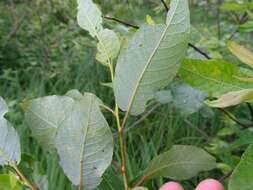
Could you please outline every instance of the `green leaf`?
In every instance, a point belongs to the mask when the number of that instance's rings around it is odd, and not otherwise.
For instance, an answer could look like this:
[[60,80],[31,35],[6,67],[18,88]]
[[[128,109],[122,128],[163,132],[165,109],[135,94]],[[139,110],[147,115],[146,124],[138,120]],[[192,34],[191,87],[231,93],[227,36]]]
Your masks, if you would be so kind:
[[144,178],[147,179],[154,177],[160,177],[160,176],[169,178],[175,180],[184,180],[193,177],[202,171],[207,171],[215,168],[216,166],[215,158],[210,155],[202,149],[193,146],[175,145],[168,151],[160,155],[153,159],[148,167],[144,173]]
[[224,2],[221,7],[221,10],[228,11],[232,11],[241,12],[249,10],[253,8],[253,3],[249,2],[240,3],[236,2]]
[[114,91],[117,103],[121,109],[135,115],[141,114],[145,109],[146,102],[154,97],[155,92],[169,84],[176,75],[182,58],[184,57],[187,47],[188,39],[190,31],[190,20],[188,4],[188,0],[173,0],[170,7],[167,17],[166,25],[143,25],[140,29],[133,37],[123,49],[118,59],[114,83]]
[[183,79],[183,81],[213,97],[218,97],[223,94],[232,91],[236,91],[243,90],[246,88],[251,88],[252,86],[250,83],[241,81],[238,77],[242,77],[244,76],[241,72],[239,68],[235,65],[223,60],[193,60],[185,59],[183,62],[179,72],[179,76]]
[[245,102],[249,102],[253,101],[253,89],[244,89],[246,90],[236,91],[230,92],[223,95],[218,99],[216,100],[211,101],[207,101],[205,102],[209,105],[207,106],[213,107],[224,108],[237,105]]
[[96,56],[96,59],[103,64],[105,64],[105,66],[108,62],[108,60],[112,60],[116,58],[119,52],[120,48],[120,42],[118,37],[113,30],[105,29],[98,33],[99,37],[99,42],[97,46],[98,52]]
[[253,55],[249,50],[242,46],[232,41],[228,43],[228,49],[240,60],[244,63],[251,67],[252,69],[253,67]]
[[109,127],[105,119],[100,110],[99,106],[100,102],[96,96],[89,93],[85,93],[82,98],[74,102],[74,104],[69,109],[70,111],[64,121],[58,129],[55,141],[55,145],[60,158],[60,165],[62,166],[65,173],[74,185],[83,185],[85,188],[90,189],[97,187],[100,183],[102,179],[101,177],[111,162],[113,153],[113,138]]
[[88,31],[92,37],[96,37],[98,35],[98,31],[102,30],[102,14],[98,7],[94,4],[92,0],[78,0],[78,7],[77,20],[80,27]]
[[78,0],[78,12],[77,17],[78,23],[80,27],[88,31],[93,38],[97,38],[98,42],[97,48],[98,52],[96,56],[96,59],[103,64],[107,66],[107,65],[112,63],[112,60],[116,58],[120,49],[120,41],[118,37],[115,33],[114,31],[107,29],[103,29],[102,22],[102,14],[98,7],[94,4],[92,0]]
[[231,190],[252,190],[253,188],[253,165],[253,145],[250,145],[246,151],[243,155],[240,162],[234,171],[229,181],[229,184],[228,189]]
[[11,125],[4,117],[4,115],[8,112],[8,108],[6,102],[2,99],[4,98],[0,97],[0,165],[7,165],[17,163],[21,162],[20,161],[21,155],[20,144],[20,140],[18,135],[15,130]]
[[33,136],[38,142],[41,146],[47,150],[51,150],[54,149],[54,137],[55,139],[57,129],[61,126],[71,110],[71,108],[75,102],[71,97],[65,96],[49,96],[32,100],[27,103],[27,108],[25,115],[26,122],[30,128]]

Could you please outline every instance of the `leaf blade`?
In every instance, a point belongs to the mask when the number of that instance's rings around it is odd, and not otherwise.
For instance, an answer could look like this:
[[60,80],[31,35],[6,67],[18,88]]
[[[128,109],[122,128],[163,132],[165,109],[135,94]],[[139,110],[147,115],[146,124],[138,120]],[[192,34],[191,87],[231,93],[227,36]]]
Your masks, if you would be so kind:
[[179,73],[179,77],[183,79],[187,83],[196,88],[206,93],[210,96],[214,97],[218,97],[230,91],[237,91],[242,90],[246,88],[251,88],[251,83],[241,81],[238,77],[244,77],[243,73],[241,73],[239,68],[235,65],[223,60],[195,60],[185,59],[182,63]]
[[249,102],[253,100],[253,89],[244,89],[246,90],[237,91],[233,91],[225,94],[220,97],[216,100],[210,101],[206,101],[207,105],[211,107],[225,108],[227,107],[234,106],[240,104],[244,102]]
[[8,112],[8,108],[7,105],[4,100],[0,96],[0,108],[1,112],[0,119],[0,165],[7,165],[12,164],[19,163],[21,158],[20,141],[19,137],[15,130],[8,121],[4,118],[4,114]]
[[190,26],[188,2],[185,0],[174,0],[172,2],[170,10],[167,17],[167,25],[142,26],[138,32],[134,36],[120,54],[116,68],[116,71],[114,83],[114,89],[116,100],[119,106],[123,111],[127,111],[134,115],[138,115],[144,111],[146,102],[154,97],[154,92],[168,85],[175,76],[179,66],[180,59],[183,57],[187,47],[187,42]]
[[215,168],[216,166],[215,159],[202,149],[193,146],[175,145],[169,151],[164,153],[153,159],[148,167],[144,173],[145,179],[149,179],[153,177],[161,176],[163,177],[167,177],[174,180],[183,180],[188,179],[194,176],[198,173],[202,171],[207,171]]
[[253,68],[253,52],[252,54],[249,50],[242,46],[236,43],[237,42],[230,41],[228,44],[228,48],[238,59],[252,68]]
[[252,172],[253,168],[253,145],[250,145],[244,153],[240,162],[234,171],[229,181],[228,189],[231,190],[239,190],[237,189],[244,190],[251,190],[253,187],[253,180],[252,182],[253,174]]
[[65,173],[72,182],[76,185],[84,185],[84,187],[90,189],[94,188],[100,184],[102,175],[110,164],[112,159],[113,149],[113,140],[111,132],[107,123],[100,110],[98,101],[94,95],[86,93],[82,99],[76,102],[68,117],[63,124],[58,130],[55,141],[55,145],[60,158],[60,165],[62,166]]
[[92,0],[78,0],[78,7],[77,20],[80,27],[88,31],[92,37],[94,37],[98,35],[98,30],[99,32],[102,28],[102,14],[100,10],[98,8],[93,2]]

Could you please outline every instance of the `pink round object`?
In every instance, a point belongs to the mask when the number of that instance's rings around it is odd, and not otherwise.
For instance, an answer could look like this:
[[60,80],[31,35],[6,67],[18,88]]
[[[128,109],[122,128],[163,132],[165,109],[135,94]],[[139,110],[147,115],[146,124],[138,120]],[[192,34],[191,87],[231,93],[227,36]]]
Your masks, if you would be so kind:
[[184,189],[179,183],[175,182],[167,182],[169,183],[165,183],[162,187],[161,186],[159,190],[184,190]]
[[206,179],[199,183],[195,190],[224,190],[224,186],[218,181],[213,179]]

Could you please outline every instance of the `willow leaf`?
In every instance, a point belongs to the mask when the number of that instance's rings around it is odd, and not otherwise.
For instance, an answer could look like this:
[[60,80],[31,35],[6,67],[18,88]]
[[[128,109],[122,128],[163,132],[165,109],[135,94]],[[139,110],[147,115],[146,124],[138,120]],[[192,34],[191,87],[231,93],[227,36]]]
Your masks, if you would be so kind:
[[244,190],[252,190],[253,188],[253,171],[252,173],[253,167],[253,145],[250,145],[247,149],[245,153],[243,155],[240,162],[236,168],[235,169],[231,177],[230,178],[229,183],[228,190],[239,190],[237,189]]
[[118,54],[120,47],[120,41],[118,37],[114,31],[108,29],[104,29],[102,25],[102,14],[101,12],[96,5],[92,0],[78,0],[78,12],[77,17],[78,23],[80,27],[88,31],[92,37],[97,39],[98,43],[97,47],[98,51],[96,58],[99,62],[105,65],[111,64],[112,60],[116,58]]
[[114,83],[114,91],[117,103],[123,111],[127,111],[134,115],[141,114],[145,109],[146,102],[154,97],[156,91],[168,85],[175,76],[180,65],[180,61],[184,56],[187,46],[190,29],[190,20],[188,4],[188,0],[173,0],[170,7],[167,17],[166,25],[143,25],[128,43],[121,53],[118,59]]
[[246,102],[252,102],[253,100],[253,89],[244,89],[246,90],[234,91],[230,92],[223,95],[216,100],[210,101],[206,101],[207,104],[211,107],[225,108],[228,107],[233,106]]
[[20,161],[21,154],[20,145],[20,140],[18,135],[14,129],[11,125],[4,117],[4,115],[8,112],[8,108],[7,105],[4,100],[0,97],[0,165],[7,165],[17,163],[21,162]]
[[193,177],[202,171],[207,171],[215,168],[216,166],[215,158],[210,155],[202,149],[194,146],[174,145],[169,151],[162,154],[153,159],[148,167],[144,172],[144,179],[148,179],[154,177],[161,177],[159,176],[165,177],[176,180],[184,180]]
[[107,29],[105,29],[98,33],[99,37],[99,42],[97,46],[98,52],[96,56],[96,59],[103,64],[107,64],[108,63],[108,59],[111,60],[115,59],[117,56],[119,52],[120,48],[120,42],[118,37],[114,31]]
[[251,88],[252,86],[250,83],[241,81],[238,77],[242,77],[246,76],[240,70],[237,66],[224,60],[193,60],[185,59],[182,63],[179,73],[180,78],[182,78],[185,82],[198,89],[204,92],[213,97],[218,97],[222,95],[231,91],[236,91],[243,90],[246,88]]
[[81,27],[89,32],[92,37],[96,37],[98,32],[98,31],[102,30],[102,14],[96,4],[94,4],[92,0],[78,0],[78,10],[77,19],[78,23],[80,26]]
[[246,48],[240,45],[235,42],[232,41],[228,43],[228,49],[240,60],[244,63],[248,65],[249,67],[253,68],[253,53],[252,53]]
[[99,105],[98,98],[92,94],[86,93],[83,97],[74,103],[70,110],[71,110],[58,130],[55,141],[55,145],[60,158],[60,163],[65,173],[74,185],[81,185],[88,189],[96,188],[100,184],[102,175],[110,164],[112,159],[113,149],[113,138],[109,127],[105,119],[100,110]]

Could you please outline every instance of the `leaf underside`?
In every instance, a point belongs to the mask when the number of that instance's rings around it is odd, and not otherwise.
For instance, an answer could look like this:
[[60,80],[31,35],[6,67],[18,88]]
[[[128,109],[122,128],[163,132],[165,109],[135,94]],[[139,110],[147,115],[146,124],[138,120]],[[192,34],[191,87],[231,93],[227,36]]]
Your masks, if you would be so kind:
[[63,168],[65,173],[75,185],[83,185],[85,188],[90,189],[94,188],[100,184],[102,175],[110,164],[112,159],[113,149],[113,138],[109,127],[105,119],[100,110],[98,100],[93,94],[86,93],[81,99],[75,102],[72,106],[68,116],[66,117],[64,122],[58,130],[55,141],[55,145],[60,158],[60,164]]
[[170,10],[167,17],[166,25],[156,25],[152,26],[144,25],[140,29],[133,37],[123,49],[118,59],[114,83],[114,91],[117,103],[123,111],[128,111],[133,115],[141,114],[145,110],[146,102],[154,97],[156,91],[168,85],[175,76],[180,65],[180,61],[185,54],[190,28],[190,24],[188,2],[187,0],[175,0],[172,1]]
[[20,145],[20,140],[18,135],[15,130],[11,125],[4,117],[4,115],[8,112],[8,108],[4,100],[0,97],[0,165],[7,165],[17,163],[21,162],[20,161],[21,154]]

